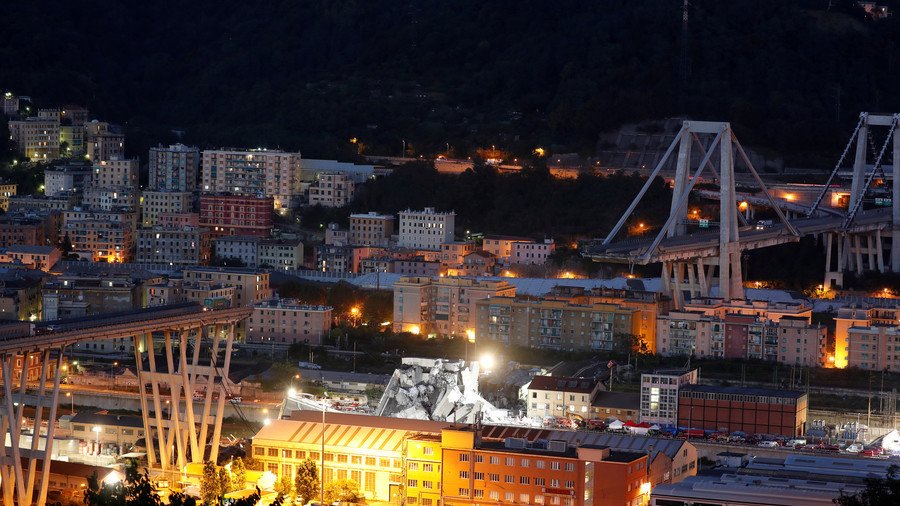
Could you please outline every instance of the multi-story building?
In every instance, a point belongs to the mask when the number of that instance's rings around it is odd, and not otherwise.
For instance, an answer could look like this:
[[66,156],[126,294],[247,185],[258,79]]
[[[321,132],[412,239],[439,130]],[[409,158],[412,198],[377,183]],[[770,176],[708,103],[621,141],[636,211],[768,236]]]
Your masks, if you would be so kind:
[[594,288],[587,297],[588,303],[610,303],[638,310],[640,314],[639,335],[643,345],[649,353],[657,353],[657,323],[658,315],[668,312],[672,307],[672,301],[656,292],[632,290],[625,290],[602,288]]
[[512,254],[512,245],[515,243],[531,244],[535,242],[534,240],[522,237],[494,235],[486,235],[483,240],[482,245],[482,249],[496,256],[499,262],[504,263],[508,263]]
[[162,214],[181,214],[191,212],[193,205],[193,194],[189,192],[153,191],[144,191],[142,194],[141,204],[142,214],[142,224],[146,227],[152,227],[159,224],[158,218]]
[[387,246],[394,232],[394,227],[395,219],[393,215],[384,215],[373,212],[362,214],[351,214],[349,220],[350,220],[349,231],[349,243],[353,245],[372,246]]
[[165,227],[181,227],[188,226],[199,227],[199,213],[162,213],[157,216],[157,225]]
[[240,306],[249,306],[271,298],[272,292],[269,283],[269,272],[246,268],[204,267],[190,267],[183,270],[183,278],[185,282],[205,282],[219,283],[226,285],[235,286],[235,305]]
[[432,277],[441,275],[441,263],[434,261],[427,261],[422,255],[409,258],[397,259],[392,260],[390,270],[380,272],[391,272],[405,276],[427,276]]
[[18,195],[9,199],[9,212],[16,212],[45,211],[63,211],[71,209],[80,201],[73,196],[65,197],[54,197],[27,195]]
[[235,296],[235,286],[222,284],[218,282],[206,281],[185,282],[182,278],[171,278],[155,284],[145,285],[145,296],[147,308],[185,302],[196,302],[210,309],[221,309],[234,306]]
[[154,227],[137,230],[137,241],[136,262],[142,263],[166,264],[179,266],[188,265],[203,265],[209,262],[211,255],[211,244],[209,230],[204,228],[190,227],[171,228],[161,227]]
[[359,494],[370,501],[386,502],[392,500],[418,506],[493,504],[527,504],[569,506],[586,506],[606,504],[646,505],[653,485],[678,481],[696,473],[697,450],[688,442],[624,436],[615,441],[602,434],[576,434],[572,432],[492,426],[481,429],[457,423],[448,427],[446,423],[333,413],[326,414],[324,425],[319,412],[295,411],[290,419],[274,420],[253,437],[252,455],[268,471],[280,476],[294,476],[298,465],[306,459],[314,461],[324,482],[349,479],[360,485]]
[[555,243],[553,239],[546,239],[542,242],[514,242],[511,244],[509,261],[511,264],[528,265],[543,265],[555,250]]
[[140,200],[140,197],[135,187],[102,188],[91,185],[83,190],[82,204],[83,208],[98,211],[137,211]]
[[288,153],[276,150],[204,150],[202,154],[202,192],[224,192],[239,195],[270,198],[270,213],[273,208],[282,214],[299,204],[300,191],[300,153]]
[[166,147],[160,146],[149,149],[149,189],[162,192],[192,192],[196,190],[200,163],[200,152],[198,148],[186,146],[182,144],[177,144]]
[[5,92],[0,98],[0,104],[2,104],[2,111],[5,116],[15,116],[18,114],[20,105],[20,98],[11,92]]
[[[4,273],[0,273],[0,319],[7,320],[14,320],[22,322],[34,322],[42,317],[42,292],[44,277],[33,275],[20,269],[11,269]],[[24,336],[31,335],[31,329],[25,324]],[[14,326],[11,330],[15,330]]]
[[104,412],[92,413],[88,411],[81,411],[71,418],[72,432],[73,437],[87,442],[98,441],[103,445],[113,444],[118,447],[129,448],[136,444],[138,440],[144,438],[144,425],[142,416],[135,416],[112,414]]
[[259,266],[280,270],[298,270],[304,265],[304,250],[302,241],[298,240],[280,239],[264,239],[258,243],[257,258]]
[[54,160],[60,157],[59,145],[60,141],[60,122],[59,113],[57,109],[55,116],[52,111],[40,110],[38,116],[21,119],[14,119],[7,122],[10,133],[10,139],[16,146],[18,153],[34,161],[41,161]]
[[662,355],[669,356],[691,356],[720,358],[724,357],[724,330],[725,326],[723,320],[714,316],[708,316],[696,311],[671,311],[666,315],[660,315],[657,320],[657,352]]
[[678,423],[679,409],[679,389],[687,385],[696,384],[699,378],[699,370],[659,370],[641,375],[641,392],[640,421],[663,426],[673,426]]
[[739,431],[749,434],[765,434],[792,437],[806,435],[808,400],[806,393],[793,390],[731,387],[692,384],[680,386],[678,393],[678,426],[718,431],[729,433]]
[[341,229],[337,223],[329,223],[326,228],[325,233],[324,245],[329,246],[347,246],[351,244],[349,238],[349,230]]
[[0,246],[23,245],[52,245],[58,243],[59,230],[61,226],[61,212],[49,212],[48,213],[14,214],[7,214],[0,216]]
[[476,302],[476,335],[498,342],[530,347],[563,350],[592,350],[596,351],[631,350],[632,339],[639,337],[640,314],[636,309],[602,303],[580,305],[561,300],[540,299],[494,296]]
[[856,326],[848,328],[846,367],[857,367],[861,369],[879,371],[896,371],[900,370],[900,329],[896,324],[891,325],[883,324],[873,324],[866,326]]
[[505,281],[490,281],[462,278],[402,277],[394,285],[394,310],[393,327],[395,332],[411,332],[415,334],[466,335],[475,333],[476,319],[476,302],[482,299],[497,297],[514,297],[516,288]]
[[258,245],[261,239],[253,236],[235,236],[224,236],[216,238],[214,242],[214,249],[216,257],[222,259],[229,258],[239,260],[244,266],[251,267],[256,267],[258,264]]
[[317,180],[309,187],[308,204],[312,206],[319,205],[325,207],[342,207],[349,204],[352,200],[355,193],[355,184],[353,180],[345,174],[340,172],[322,173],[317,175]]
[[[126,274],[73,274],[61,274],[45,284],[43,288],[43,321],[63,319],[111,312],[128,311],[141,308],[143,304],[143,280]],[[150,282],[160,282],[157,278]]]
[[285,346],[295,343],[303,343],[314,346],[321,345],[324,336],[330,331],[332,324],[332,307],[302,304],[292,299],[280,299],[276,298],[260,302],[254,305],[254,310],[247,323],[247,341],[251,343],[268,344]]
[[120,126],[94,120],[85,124],[84,133],[86,158],[95,162],[99,162],[113,160],[121,160],[124,156],[124,145],[125,137]]
[[0,262],[5,263],[12,263],[26,266],[29,268],[37,270],[48,271],[61,259],[61,252],[56,247],[52,246],[22,245],[12,245],[10,246],[0,247]]
[[[827,332],[826,327],[820,324],[811,324],[803,317],[783,316],[776,325],[777,337],[777,361],[785,364],[809,366],[814,367],[828,365],[828,361],[826,348]],[[767,344],[771,339],[765,339],[768,335],[764,337]],[[764,358],[769,359],[768,354]]]
[[730,314],[753,316],[772,322],[777,322],[784,316],[801,317],[810,322],[812,314],[812,306],[806,301],[793,301],[789,302],[757,300],[733,300],[727,301],[717,298],[698,298],[686,303],[683,310],[702,313],[707,316],[713,316],[721,319]]
[[261,237],[268,237],[271,233],[273,225],[273,201],[271,197],[261,197],[237,195],[200,195],[200,211],[199,215],[200,225],[209,229],[214,237],[229,235],[251,235]]
[[136,188],[138,183],[139,165],[139,159],[124,159],[118,158],[110,159],[106,158],[94,163],[90,186],[100,189],[125,188]]
[[82,191],[85,187],[90,185],[91,179],[94,171],[92,166],[88,165],[63,165],[44,170],[44,194],[49,197],[65,196]]
[[133,254],[135,234],[135,212],[87,211],[65,211],[63,218],[62,234],[69,237],[74,251],[90,257],[93,261],[110,262],[130,262]]
[[527,416],[531,418],[559,417],[566,418],[575,416],[581,419],[590,418],[592,400],[601,388],[600,382],[592,379],[550,376],[539,376],[534,377],[527,388]]
[[383,249],[371,247],[338,246],[330,245],[317,245],[315,249],[315,269],[323,272],[344,273],[355,273],[360,271],[363,260],[379,254],[383,253]]
[[0,180],[0,208],[3,212],[7,212],[9,209],[9,204],[10,198],[15,196],[17,191],[17,184],[4,181]]
[[425,250],[440,250],[441,244],[453,242],[455,232],[455,212],[437,213],[434,208],[425,208],[424,211],[416,211],[408,210],[399,212],[399,236],[398,245],[402,247]]
[[454,241],[443,243],[439,246],[440,250],[438,254],[438,259],[443,267],[454,270],[461,269],[465,256],[476,251],[475,246],[472,242]]
[[591,417],[595,419],[602,419],[615,418],[622,421],[629,421],[638,422],[640,414],[640,393],[626,392],[617,392],[601,391],[595,395],[590,408]]
[[834,368],[844,368],[848,366],[850,348],[849,337],[849,329],[853,327],[865,327],[875,325],[896,325],[900,320],[900,307],[893,305],[885,307],[870,307],[852,306],[839,309],[835,321],[836,325],[835,334],[835,354],[833,358]]

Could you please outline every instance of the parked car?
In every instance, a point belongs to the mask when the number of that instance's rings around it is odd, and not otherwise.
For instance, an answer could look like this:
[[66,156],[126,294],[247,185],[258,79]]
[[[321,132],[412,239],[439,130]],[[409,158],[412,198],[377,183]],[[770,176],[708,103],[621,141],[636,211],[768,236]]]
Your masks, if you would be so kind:
[[761,441],[756,445],[760,447],[771,448],[777,448],[780,446],[777,441]]

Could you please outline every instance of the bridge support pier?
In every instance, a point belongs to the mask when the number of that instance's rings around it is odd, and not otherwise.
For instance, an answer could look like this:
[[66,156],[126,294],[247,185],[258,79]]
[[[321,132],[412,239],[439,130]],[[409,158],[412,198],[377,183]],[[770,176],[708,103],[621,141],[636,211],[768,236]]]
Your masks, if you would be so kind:
[[[0,404],[0,433],[4,439],[9,438],[10,446],[0,445],[0,493],[4,506],[32,504],[45,504],[49,485],[50,467],[48,463],[52,452],[63,357],[62,348],[48,348],[38,352],[6,353],[0,356],[0,378],[3,384],[3,398]],[[34,408],[33,425],[31,444],[23,446],[23,432],[26,406]],[[47,377],[51,372],[53,379],[52,388],[47,389]],[[28,393],[28,387],[37,388],[37,393]],[[45,421],[47,427],[45,435],[40,433]],[[37,470],[38,460],[42,461],[41,470]]]
[[[235,333],[235,323],[176,328],[157,333],[150,333],[135,336],[135,355],[149,465],[165,473],[179,473],[187,463],[202,463],[207,457],[205,449],[210,448],[209,459],[215,459],[218,453],[221,425],[228,396],[226,388]],[[198,413],[194,410],[195,396],[200,396],[203,402],[202,412]],[[157,364],[156,348],[163,352],[164,364]]]
[[669,262],[663,262],[662,269],[662,293],[672,298],[676,308],[680,308],[684,306],[686,296],[691,299],[710,296],[710,287],[716,265],[715,259],[705,259],[701,258],[687,261]]

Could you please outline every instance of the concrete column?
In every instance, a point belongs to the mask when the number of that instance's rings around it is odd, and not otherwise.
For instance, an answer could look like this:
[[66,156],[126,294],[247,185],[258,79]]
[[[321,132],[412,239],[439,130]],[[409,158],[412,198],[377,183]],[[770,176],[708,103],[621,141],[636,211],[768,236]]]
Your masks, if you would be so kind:
[[721,180],[720,221],[719,296],[726,300],[742,296],[742,280],[740,264],[740,253],[738,241],[737,205],[734,184],[734,161],[732,147],[732,134],[730,130],[730,125],[726,124],[720,144],[720,176]]
[[683,235],[686,231],[686,226],[680,221],[686,218],[687,214],[687,201],[679,208],[678,203],[688,186],[690,177],[690,166],[692,142],[691,133],[689,129],[685,129],[681,134],[678,154],[676,164],[676,172],[673,184],[673,193],[670,211],[670,215],[676,216],[676,220],[671,224],[667,232],[667,237],[672,237],[676,235]]
[[854,161],[853,172],[849,210],[853,210],[858,200],[861,199],[865,191],[864,185],[865,185],[866,154],[868,149],[868,121],[866,113],[861,113],[866,116],[860,127],[857,138],[857,142]]

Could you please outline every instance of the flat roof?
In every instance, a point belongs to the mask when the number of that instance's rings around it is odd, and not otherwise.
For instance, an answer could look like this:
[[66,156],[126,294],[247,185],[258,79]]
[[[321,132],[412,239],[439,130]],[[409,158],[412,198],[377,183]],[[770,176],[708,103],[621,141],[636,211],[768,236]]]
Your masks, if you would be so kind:
[[736,386],[724,386],[708,385],[690,384],[679,387],[679,396],[681,396],[681,392],[699,392],[725,394],[748,395],[788,398],[799,398],[805,396],[807,392],[792,390],[788,390],[768,388],[752,388]]
[[599,391],[594,397],[591,403],[592,407],[603,407],[629,409],[634,409],[636,410],[640,408],[640,393]]
[[612,450],[607,457],[602,460],[605,461],[625,463],[628,463],[636,461],[647,456],[647,453],[632,451]]
[[529,386],[529,390],[539,390],[569,392],[582,393],[589,393],[593,392],[597,385],[596,381],[590,379],[566,377],[542,376],[534,376]]
[[852,494],[861,488],[833,482],[754,476],[741,476],[729,474],[718,476],[709,476],[701,475],[689,477],[677,483],[656,485],[651,494],[651,499],[669,499],[702,502],[707,500],[716,504],[738,504],[768,506],[824,506],[833,504],[833,499],[839,496],[842,490]]

